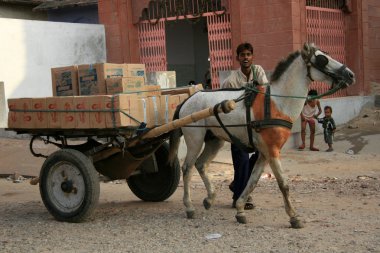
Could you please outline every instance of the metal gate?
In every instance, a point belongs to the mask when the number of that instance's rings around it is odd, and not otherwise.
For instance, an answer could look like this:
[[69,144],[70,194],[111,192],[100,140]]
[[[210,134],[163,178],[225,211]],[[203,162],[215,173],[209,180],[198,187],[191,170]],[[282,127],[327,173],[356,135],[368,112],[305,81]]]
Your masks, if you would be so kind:
[[165,21],[161,21],[154,25],[153,25],[148,22],[141,22],[139,25],[138,31],[140,54],[140,58],[141,62],[145,64],[147,72],[160,71],[167,71],[166,45],[165,26]]
[[230,15],[226,13],[222,15],[213,15],[207,16],[208,38],[209,44],[210,66],[212,89],[217,89],[220,87],[219,78],[219,71],[231,70],[233,66],[232,46],[231,37],[231,26]]
[[[313,42],[323,50],[329,53],[334,58],[343,63],[346,61],[345,50],[345,30],[344,13],[339,7],[339,1],[325,0],[320,1],[312,0],[308,0],[306,8],[306,17],[307,39],[309,42]],[[330,87],[328,85],[318,82],[314,82],[311,86],[312,89],[316,89],[320,95],[321,93],[327,92]],[[346,90],[341,90],[336,93],[328,97],[340,97],[348,95]]]
[[207,17],[207,24],[209,45],[210,69],[213,90],[220,87],[218,75],[219,71],[230,70],[233,66],[231,42],[231,26],[230,15],[227,14],[225,6],[229,6],[230,0],[181,0],[179,1],[150,1],[148,7],[144,9],[141,18],[142,22],[140,22],[138,31],[141,62],[145,64],[147,72],[158,71],[166,71],[167,67],[165,27],[165,21],[184,19],[197,19],[201,17]]

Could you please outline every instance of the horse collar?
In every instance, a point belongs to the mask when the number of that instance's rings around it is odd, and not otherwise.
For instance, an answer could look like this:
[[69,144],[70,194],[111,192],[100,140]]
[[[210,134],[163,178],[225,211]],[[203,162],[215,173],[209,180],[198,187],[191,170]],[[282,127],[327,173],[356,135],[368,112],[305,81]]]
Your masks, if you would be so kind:
[[[270,86],[267,86],[265,94],[264,103],[264,117],[262,120],[250,121],[250,117],[248,121],[248,117],[246,122],[250,122],[250,124],[249,131],[253,131],[250,129],[254,128],[256,132],[260,132],[261,129],[266,128],[277,127],[279,126],[291,129],[293,123],[289,121],[281,119],[272,118],[271,113],[271,101],[270,96],[271,98]],[[250,110],[250,107],[247,107],[247,110]]]
[[281,119],[273,119],[271,116],[271,96],[270,87],[269,84],[266,88],[264,103],[264,119],[261,120],[251,121],[251,108],[258,93],[256,90],[245,88],[245,94],[240,98],[235,101],[240,101],[244,99],[246,110],[246,122],[249,144],[248,146],[241,142],[238,138],[231,134],[221,120],[217,111],[218,103],[214,108],[214,115],[219,123],[222,129],[226,132],[230,139],[232,143],[240,149],[245,151],[249,153],[255,152],[257,150],[254,144],[253,139],[253,134],[252,129],[255,129],[256,132],[260,132],[261,129],[266,128],[279,127],[283,127],[291,129],[293,123],[289,121]]
[[253,136],[252,129],[255,129],[256,132],[260,132],[260,130],[264,128],[279,127],[283,127],[291,129],[293,123],[289,121],[281,119],[273,119],[271,115],[271,90],[269,84],[266,88],[264,103],[264,119],[261,120],[251,121],[251,107],[256,97],[257,93],[256,91],[251,91],[249,95],[245,98],[246,112],[247,130],[249,139],[250,147],[246,147],[255,150],[255,147],[253,141]]

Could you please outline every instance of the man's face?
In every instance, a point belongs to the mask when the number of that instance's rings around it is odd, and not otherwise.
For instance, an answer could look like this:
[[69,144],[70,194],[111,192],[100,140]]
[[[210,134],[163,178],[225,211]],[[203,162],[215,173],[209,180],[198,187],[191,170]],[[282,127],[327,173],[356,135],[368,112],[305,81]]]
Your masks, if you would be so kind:
[[239,62],[241,67],[244,68],[248,68],[252,65],[253,61],[253,54],[248,50],[246,49],[239,53],[238,57],[237,55],[237,59]]

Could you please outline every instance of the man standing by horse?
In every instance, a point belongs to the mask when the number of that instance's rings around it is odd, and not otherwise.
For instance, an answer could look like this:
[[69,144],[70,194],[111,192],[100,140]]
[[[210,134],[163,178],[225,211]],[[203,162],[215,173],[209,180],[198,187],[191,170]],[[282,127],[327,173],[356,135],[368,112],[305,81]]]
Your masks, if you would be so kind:
[[[240,65],[240,68],[231,72],[230,76],[222,83],[222,88],[241,88],[249,84],[257,83],[260,85],[267,84],[268,82],[264,69],[259,65],[253,65],[253,46],[249,43],[242,43],[237,47],[236,54],[236,58]],[[233,207],[236,207],[236,202],[246,186],[259,154],[258,151],[251,154],[232,143],[231,146],[231,151],[234,169],[234,181],[231,183],[230,188],[233,192]],[[250,195],[245,205],[245,210],[254,209],[253,199]]]

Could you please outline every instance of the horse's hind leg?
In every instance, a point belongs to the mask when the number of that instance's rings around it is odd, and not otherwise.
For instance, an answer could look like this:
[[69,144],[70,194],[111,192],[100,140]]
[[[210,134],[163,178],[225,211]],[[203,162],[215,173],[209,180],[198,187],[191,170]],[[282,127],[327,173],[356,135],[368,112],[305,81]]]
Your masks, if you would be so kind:
[[207,171],[209,164],[216,156],[218,152],[223,145],[225,141],[215,138],[213,138],[205,142],[205,146],[200,156],[197,160],[195,164],[195,166],[197,169],[203,181],[207,191],[207,197],[204,199],[203,204],[205,208],[205,209],[209,209],[212,205],[215,199],[216,194],[208,174]]
[[279,159],[280,158],[271,158],[269,162],[277,181],[280,189],[283,195],[286,213],[289,215],[292,228],[301,228],[304,226],[302,221],[297,216],[297,215],[293,206],[289,198],[289,188],[288,184],[287,179],[283,174],[281,163]]
[[186,157],[182,167],[183,178],[184,188],[183,202],[186,208],[186,212],[187,216],[188,219],[194,218],[195,209],[192,203],[190,191],[190,184],[193,173],[193,168],[197,157],[202,147],[203,142],[203,138],[196,138],[193,136],[191,136],[195,138],[189,138],[188,136],[185,136],[187,151]]

